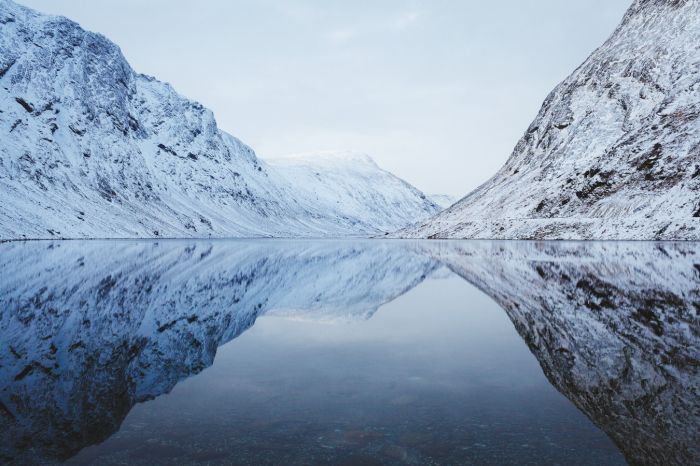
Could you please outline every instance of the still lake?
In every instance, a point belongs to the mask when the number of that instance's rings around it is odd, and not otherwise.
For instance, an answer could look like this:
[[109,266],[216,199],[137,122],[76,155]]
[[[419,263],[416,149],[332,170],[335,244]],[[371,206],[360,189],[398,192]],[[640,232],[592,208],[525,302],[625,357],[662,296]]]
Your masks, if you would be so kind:
[[3,243],[0,251],[0,463],[15,464],[432,464],[699,464],[700,455],[700,243],[416,241],[161,240],[157,241],[63,241]]

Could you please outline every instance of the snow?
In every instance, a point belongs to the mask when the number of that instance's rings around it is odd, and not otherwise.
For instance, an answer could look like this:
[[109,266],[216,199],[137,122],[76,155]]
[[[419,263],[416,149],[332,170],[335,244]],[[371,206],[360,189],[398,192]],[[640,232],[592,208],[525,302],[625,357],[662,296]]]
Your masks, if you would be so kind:
[[[177,94],[170,85],[133,71],[117,46],[99,34],[88,32],[66,18],[42,15],[7,0],[0,2],[0,239],[57,238],[367,236],[392,231],[438,211],[433,204],[420,198],[422,194],[411,186],[394,179],[386,186],[357,178],[365,175],[382,182],[391,177],[365,158],[348,159],[345,186],[356,184],[369,191],[363,199],[351,195],[349,190],[328,191],[339,196],[325,201],[344,207],[328,211],[308,196],[317,188],[294,184],[294,177],[258,159],[252,149],[219,128],[211,111]],[[344,174],[336,169],[332,175],[339,181]],[[371,201],[373,205],[358,205],[362,200]],[[364,169],[353,170],[356,163]]]
[[700,4],[697,0],[665,1],[636,0],[613,35],[547,97],[538,116],[528,129],[504,167],[490,180],[443,213],[396,233],[400,237],[529,239],[700,239],[700,102],[697,96],[700,89],[700,28]]
[[415,221],[417,215],[423,220],[441,209],[427,196],[401,179],[378,167],[372,158],[365,154],[347,151],[341,152],[326,151],[315,153],[293,155],[268,161],[272,168],[277,169],[279,175],[304,193],[300,198],[306,200],[309,204],[301,204],[308,209],[318,209],[337,218],[348,219],[360,219],[357,226],[363,231],[370,231],[374,229],[388,233],[394,231],[393,225],[408,225]]
[[450,207],[460,199],[458,197],[444,194],[430,194],[429,197],[433,202],[439,206],[444,210]]

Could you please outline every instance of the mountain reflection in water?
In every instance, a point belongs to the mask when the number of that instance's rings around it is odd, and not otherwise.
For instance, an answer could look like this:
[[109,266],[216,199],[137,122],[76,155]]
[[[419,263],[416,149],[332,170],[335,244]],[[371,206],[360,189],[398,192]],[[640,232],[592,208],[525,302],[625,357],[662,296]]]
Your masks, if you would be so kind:
[[0,243],[0,390],[0,461],[11,463],[57,462],[69,459],[88,446],[103,442],[116,432],[134,405],[170,392],[178,382],[212,365],[218,347],[238,337],[265,314],[341,323],[371,318],[378,308],[447,269],[481,290],[503,309],[553,385],[613,440],[630,464],[700,464],[700,317],[700,245],[695,243],[552,243],[548,242],[266,241],[111,241]]

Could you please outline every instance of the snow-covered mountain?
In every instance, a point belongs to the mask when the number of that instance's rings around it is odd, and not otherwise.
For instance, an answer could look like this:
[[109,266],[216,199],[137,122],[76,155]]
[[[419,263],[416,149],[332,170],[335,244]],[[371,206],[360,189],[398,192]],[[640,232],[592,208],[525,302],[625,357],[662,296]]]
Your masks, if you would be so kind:
[[398,236],[462,238],[700,239],[700,47],[700,0],[635,0],[614,35],[547,97],[538,116],[528,129],[504,167],[490,180],[450,209],[434,218],[399,232]]
[[429,197],[431,200],[443,209],[447,209],[454,204],[460,199],[454,196],[443,194],[430,194]]
[[[373,235],[407,225],[402,219],[415,215],[419,218],[434,212],[432,203],[411,202],[398,205],[374,205],[348,213],[341,210],[327,211],[307,197],[308,193],[257,158],[249,147],[217,127],[213,114],[204,107],[177,94],[169,85],[133,71],[117,46],[99,34],[87,32],[68,19],[36,13],[9,0],[0,0],[0,239],[77,237],[172,237]],[[382,220],[380,229],[373,225],[379,214],[369,219],[352,215],[369,213],[370,207],[386,213],[398,208],[405,211]],[[408,199],[418,191],[405,184],[403,194],[392,191],[386,197]],[[375,185],[370,199],[381,204],[383,185]],[[334,198],[338,204],[358,203],[357,199]]]
[[319,209],[335,218],[339,218],[346,222],[357,222],[358,231],[371,231],[375,229],[385,232],[393,232],[392,225],[408,225],[415,221],[411,216],[417,213],[424,219],[441,211],[440,207],[423,193],[396,176],[380,168],[368,155],[347,151],[325,151],[314,153],[293,155],[268,161],[271,166],[277,169],[278,173],[303,194],[298,197],[307,203],[301,205],[309,210]]

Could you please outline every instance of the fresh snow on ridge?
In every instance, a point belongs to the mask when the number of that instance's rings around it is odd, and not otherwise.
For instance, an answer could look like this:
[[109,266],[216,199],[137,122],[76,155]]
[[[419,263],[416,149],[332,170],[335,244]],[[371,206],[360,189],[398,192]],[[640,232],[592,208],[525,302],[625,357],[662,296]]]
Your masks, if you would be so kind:
[[432,219],[397,233],[404,237],[528,239],[700,239],[700,58],[700,0],[636,0],[611,38],[548,96],[539,114],[518,144],[507,163],[494,177],[454,206]]
[[431,194],[429,196],[432,201],[443,209],[447,209],[454,204],[460,199],[454,196],[443,194]]
[[[99,34],[88,32],[66,18],[40,14],[8,0],[0,0],[0,240],[30,238],[327,236],[374,235],[403,227],[411,220],[436,212],[431,202],[409,202],[399,205],[377,205],[330,212],[307,197],[309,189],[292,184],[286,176],[257,158],[252,149],[219,128],[210,110],[177,94],[170,85],[133,71],[117,46]],[[372,211],[391,212],[395,207],[406,211],[374,223],[377,218],[352,217]],[[378,195],[384,185],[377,184],[370,199],[377,204],[398,194]],[[418,192],[405,183],[405,200]],[[332,200],[336,203],[354,205],[357,198]]]
[[424,219],[440,211],[440,207],[424,194],[404,181],[379,167],[372,158],[365,154],[348,151],[325,151],[314,153],[293,155],[267,161],[289,183],[304,193],[299,197],[309,203],[301,205],[310,209],[315,207],[328,214],[346,221],[357,221],[357,226],[360,231],[370,231],[374,228],[387,233],[395,230],[391,227],[398,224],[407,225],[416,220],[410,216],[417,214]]

